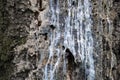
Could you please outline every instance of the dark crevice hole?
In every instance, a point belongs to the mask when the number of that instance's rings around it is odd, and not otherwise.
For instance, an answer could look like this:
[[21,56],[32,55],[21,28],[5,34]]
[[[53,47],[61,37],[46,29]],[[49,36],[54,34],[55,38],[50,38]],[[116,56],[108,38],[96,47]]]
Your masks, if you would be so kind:
[[114,0],[114,2],[120,2],[120,0]]
[[120,18],[120,13],[118,13],[118,17]]
[[41,26],[42,21],[38,21],[38,26]]
[[37,11],[35,12],[34,13],[35,19],[38,19],[39,12]]
[[47,37],[48,33],[42,33],[39,35],[43,35],[44,36],[44,40],[47,40],[48,39],[48,35]]
[[66,52],[66,57],[68,60],[68,65],[70,66],[74,66],[75,62],[74,63],[75,59],[71,51],[67,48],[65,52]]
[[75,5],[75,1],[74,2],[73,0],[72,5]]
[[105,22],[105,19],[102,19],[102,22]]
[[63,51],[65,48],[65,46],[62,46]]
[[50,27],[53,31],[55,28],[55,26],[54,25],[50,25]]
[[42,8],[42,0],[40,0],[39,2],[39,6],[41,10]]
[[72,80],[73,71],[75,70],[76,65],[74,61],[75,61],[75,59],[71,51],[67,48],[66,51],[66,57],[68,61],[68,65],[67,66],[69,74],[68,74],[71,80]]
[[42,11],[46,9],[45,8],[41,8],[38,10]]
[[116,70],[115,66],[114,68],[113,66],[112,71]]
[[39,10],[42,11],[46,9],[42,7],[42,0],[38,0],[39,6]]
[[47,40],[47,33],[46,32],[44,36],[46,37],[43,39]]

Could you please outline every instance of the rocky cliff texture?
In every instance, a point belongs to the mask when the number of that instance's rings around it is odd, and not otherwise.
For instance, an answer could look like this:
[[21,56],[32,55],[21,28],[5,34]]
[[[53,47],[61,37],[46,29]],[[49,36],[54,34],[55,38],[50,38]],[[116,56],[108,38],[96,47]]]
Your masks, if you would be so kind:
[[[0,80],[43,80],[44,70],[43,70],[46,64],[48,59],[49,51],[48,49],[50,45],[50,36],[55,28],[55,26],[51,25],[49,20],[50,20],[51,15],[49,11],[49,6],[50,2],[47,0],[0,0],[0,53]],[[95,80],[119,80],[120,72],[120,9],[119,4],[120,6],[120,1],[118,0],[92,0],[91,2],[93,7],[92,12],[93,27],[92,31],[93,31],[94,44],[95,50],[94,48],[94,53],[95,75]],[[67,69],[68,69],[67,76],[66,78],[62,72],[61,74],[62,65],[60,65],[60,69],[58,71],[57,76],[57,80],[85,80],[84,69],[81,63],[78,63],[74,62],[74,57],[69,50],[70,49],[66,49],[66,59],[68,60]],[[65,0],[60,0],[60,4],[61,8],[60,7],[61,24],[65,15],[66,16],[67,12],[66,11],[66,6],[67,4]],[[74,1],[73,0],[73,5],[76,5]],[[62,47],[64,50],[64,46],[59,46]],[[60,64],[63,64],[62,60]],[[68,56],[67,54],[68,52],[69,54]]]
[[[24,44],[26,42],[26,38],[28,33],[26,29],[26,27],[29,27],[30,22],[32,14],[32,11],[26,8],[28,7],[25,7],[29,5],[23,5],[22,3],[25,3],[27,2],[23,2],[21,3],[19,0],[11,0],[13,1],[5,0],[0,0],[0,80],[10,80],[10,76],[14,69],[12,68],[14,65],[14,63],[12,61],[14,57],[14,48],[19,45]],[[22,7],[19,6],[22,4],[22,6]],[[24,7],[24,11],[23,9]]]

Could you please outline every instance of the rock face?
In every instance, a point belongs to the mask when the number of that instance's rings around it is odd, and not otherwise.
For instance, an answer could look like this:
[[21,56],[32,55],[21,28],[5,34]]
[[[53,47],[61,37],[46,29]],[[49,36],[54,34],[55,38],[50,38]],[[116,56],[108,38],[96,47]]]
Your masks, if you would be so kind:
[[[92,9],[91,14],[92,25],[93,47],[94,47],[93,52],[94,66],[95,74],[95,78],[87,78],[87,76],[92,74],[86,74],[84,65],[82,62],[80,57],[74,55],[73,51],[63,43],[65,39],[63,39],[65,35],[61,35],[60,42],[56,42],[58,47],[54,46],[56,50],[50,51],[52,49],[51,46],[53,38],[50,37],[55,35],[53,34],[57,34],[56,28],[58,28],[58,23],[60,27],[61,28],[57,30],[62,32],[61,33],[61,34],[65,32],[63,28],[64,28],[65,24],[65,20],[64,20],[68,15],[69,12],[67,11],[69,7],[68,4],[68,1],[63,0],[59,0],[59,4],[56,0],[0,0],[0,55],[0,80],[50,80],[49,78],[53,80],[51,77],[55,77],[55,80],[109,80],[119,80],[120,72],[120,9],[119,4],[120,6],[120,1],[118,0],[92,0],[90,1]],[[54,12],[56,14],[60,17],[56,16],[56,19],[51,19],[53,16],[51,10],[52,12],[51,6],[55,7],[56,13]],[[51,72],[47,69],[52,66],[56,69],[55,70],[49,77],[45,77],[49,73]],[[69,2],[71,4],[76,8],[77,6],[78,0],[71,0],[73,1]],[[63,55],[57,55],[57,49],[59,51],[63,51],[62,54]],[[48,59],[50,58],[50,53],[51,51],[54,55],[52,59]],[[58,4],[59,5],[59,9],[57,8]],[[76,46],[76,49],[78,49],[78,46]],[[59,64],[56,64],[58,60]],[[81,4],[82,3],[84,2],[81,0]],[[71,13],[73,17],[74,14]],[[87,66],[85,67],[91,67],[89,66],[91,65]],[[55,69],[50,68],[50,69],[54,70]],[[56,20],[59,18],[59,21]],[[59,58],[61,56],[60,60]]]
[[[25,2],[21,2],[18,0],[11,0],[13,1],[5,0],[0,0],[0,80],[10,80],[10,76],[7,76],[12,74],[10,73],[12,73],[14,69],[12,68],[14,65],[14,63],[12,61],[15,55],[14,53],[15,53],[14,49],[15,47],[25,43],[26,42],[26,38],[28,34],[27,29],[26,31],[26,27],[29,27],[30,22],[33,15],[33,12],[31,10],[27,9],[28,4],[22,4],[23,3],[27,3]],[[20,6],[22,5],[22,7]]]

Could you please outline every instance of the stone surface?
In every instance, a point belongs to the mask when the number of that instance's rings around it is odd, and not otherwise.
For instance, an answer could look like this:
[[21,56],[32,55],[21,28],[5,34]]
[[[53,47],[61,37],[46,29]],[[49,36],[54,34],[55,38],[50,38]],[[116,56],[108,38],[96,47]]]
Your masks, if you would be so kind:
[[[42,80],[43,74],[43,69],[47,63],[49,52],[48,48],[50,44],[50,35],[51,35],[54,28],[49,22],[50,13],[49,12],[49,0],[0,0],[0,53],[0,80]],[[95,50],[94,48],[95,72],[96,70],[95,75],[96,76],[95,80],[119,80],[120,76],[120,9],[119,4],[120,6],[120,1],[118,0],[92,0],[93,14],[93,28],[94,44]],[[67,69],[69,69],[67,75],[69,76],[65,77],[64,76],[64,74],[59,71],[62,69],[62,65],[60,65],[60,70],[57,71],[60,73],[55,75],[58,75],[58,80],[84,80],[85,79],[84,70],[81,63],[76,63],[75,64],[73,55],[68,55],[67,58],[68,60]],[[67,13],[65,7],[66,9],[66,4],[65,0],[60,0],[60,6],[61,6],[60,10],[61,22],[63,18]],[[61,79],[60,75],[61,77],[62,75],[63,79]],[[63,63],[61,59],[61,64]],[[66,55],[68,51],[66,51]],[[110,24],[109,22],[110,19]]]

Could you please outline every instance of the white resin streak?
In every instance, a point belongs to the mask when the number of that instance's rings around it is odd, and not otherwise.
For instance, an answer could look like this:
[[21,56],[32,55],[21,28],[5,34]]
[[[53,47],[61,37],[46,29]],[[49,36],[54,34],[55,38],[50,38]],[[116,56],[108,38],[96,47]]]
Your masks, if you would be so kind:
[[[84,2],[83,2],[80,0],[79,0],[78,5],[79,6],[75,7],[71,5],[72,1],[76,1],[74,0],[68,0],[68,15],[65,22],[66,23],[65,26],[64,41],[64,43],[65,47],[69,48],[73,54],[76,59],[77,59],[78,55],[80,56],[82,62],[84,63],[85,67],[85,72],[87,76],[86,75],[87,80],[94,80],[95,76],[94,66],[93,53],[93,40],[91,28],[92,26],[91,13],[92,9],[91,11],[91,5],[89,0],[84,0]],[[76,29],[77,33],[77,37],[76,41],[77,40],[78,49],[76,52],[75,45],[76,45],[75,42],[75,35],[73,33],[73,29]],[[72,24],[73,23],[75,24]]]
[[91,13],[92,9],[91,11],[91,5],[89,1],[90,0],[84,0],[84,9],[85,23],[84,21],[85,29],[85,67],[86,73],[88,76],[87,75],[87,80],[94,80],[95,76],[94,66],[93,53],[93,40],[91,28],[92,27],[92,23],[91,16],[90,17]]
[[[93,55],[93,42],[92,29],[91,31],[92,26],[92,22],[91,15],[92,15],[91,11],[91,5],[90,0],[68,0],[67,1],[68,8],[67,9],[68,15],[66,16],[65,17],[64,33],[61,32],[59,22],[59,15],[60,9],[59,0],[56,0],[56,4],[54,1],[55,0],[50,0],[50,9],[51,17],[50,22],[51,20],[51,25],[53,25],[57,28],[52,32],[50,39],[51,43],[49,47],[49,57],[44,70],[44,76],[43,80],[55,80],[55,73],[57,70],[58,69],[61,57],[62,54],[66,52],[64,51],[63,51],[58,47],[58,43],[63,43],[59,41],[62,38],[60,37],[63,33],[64,37],[64,41],[63,44],[65,47],[66,48],[70,49],[70,50],[75,58],[75,61],[81,61],[83,63],[85,70],[85,79],[90,80],[94,80],[95,78],[94,62]],[[64,56],[63,69],[63,73],[66,73],[67,70],[66,65],[66,61]],[[57,55],[57,57],[55,61],[53,57],[54,55]],[[72,5],[72,4],[73,1],[74,1],[78,4]],[[76,44],[77,45],[77,49],[76,50],[76,46],[75,48]]]
[[[55,26],[56,28],[57,29],[52,32],[54,33],[52,33],[50,38],[51,42],[50,46],[49,47],[49,57],[45,67],[44,73],[44,77],[43,80],[54,80],[55,72],[60,62],[60,56],[59,58],[60,54],[60,50],[57,45],[58,45],[58,42],[60,38],[61,34],[59,24],[59,0],[56,1],[56,3],[54,3],[54,0],[50,0],[50,9],[51,17],[50,21],[51,25]],[[57,58],[57,60],[54,64],[54,60],[55,61],[53,57],[54,57],[54,56],[56,52]],[[57,7],[54,7],[55,6]]]

